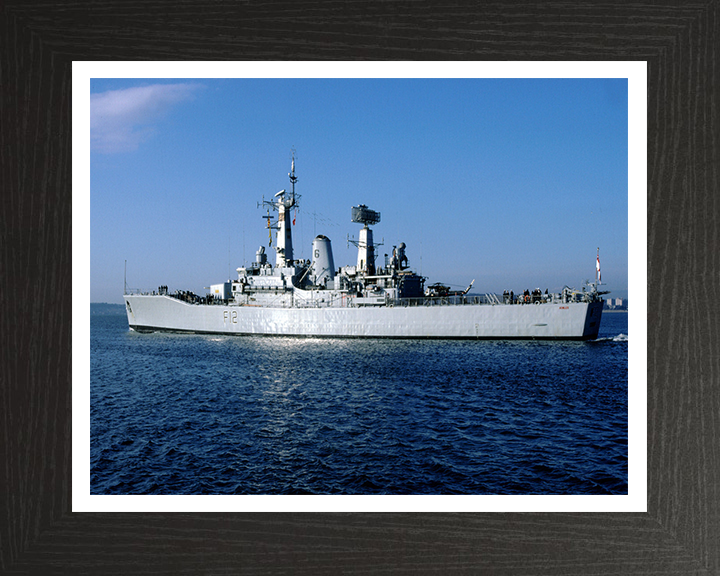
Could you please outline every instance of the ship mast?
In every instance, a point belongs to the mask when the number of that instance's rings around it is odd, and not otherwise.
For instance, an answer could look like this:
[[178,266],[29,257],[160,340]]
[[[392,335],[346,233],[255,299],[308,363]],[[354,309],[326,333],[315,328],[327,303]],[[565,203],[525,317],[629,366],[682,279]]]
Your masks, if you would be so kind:
[[372,230],[369,225],[373,225],[379,222],[381,217],[380,213],[369,209],[366,205],[362,204],[356,207],[352,207],[351,214],[351,221],[357,223],[363,224],[363,228],[360,231],[359,240],[356,244],[358,248],[357,271],[371,276],[375,274],[375,254]]
[[295,175],[295,151],[292,150],[291,171],[288,175],[292,186],[289,194],[284,189],[275,194],[274,200],[268,201],[263,200],[263,204],[270,207],[278,212],[278,220],[275,226],[268,224],[269,228],[277,230],[277,240],[275,248],[277,256],[276,259],[276,267],[284,268],[292,265],[294,259],[292,241],[292,223],[291,212],[292,208],[297,207],[300,196],[295,193],[295,185],[298,179]]

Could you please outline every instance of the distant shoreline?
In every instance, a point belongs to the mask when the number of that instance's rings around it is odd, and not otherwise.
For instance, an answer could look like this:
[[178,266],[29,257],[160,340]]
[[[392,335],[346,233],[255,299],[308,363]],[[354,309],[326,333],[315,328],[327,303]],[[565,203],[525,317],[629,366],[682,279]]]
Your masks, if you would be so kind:
[[123,315],[125,312],[125,304],[107,303],[90,303],[91,309],[91,315]]

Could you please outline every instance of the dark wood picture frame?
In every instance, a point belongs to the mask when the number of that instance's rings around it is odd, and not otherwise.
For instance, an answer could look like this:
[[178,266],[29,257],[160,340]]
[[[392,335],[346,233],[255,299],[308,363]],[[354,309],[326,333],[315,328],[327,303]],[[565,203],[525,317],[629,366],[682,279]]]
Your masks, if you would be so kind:
[[[325,2],[179,1],[150,0],[143,4],[109,1],[47,4],[7,0],[0,5],[0,261],[0,574],[433,574],[633,574],[720,574],[720,280],[720,176],[720,18],[717,0],[698,2],[465,2],[434,5],[426,1],[352,3],[346,0]],[[275,513],[269,514],[71,513],[72,156],[71,125],[72,62],[80,60],[287,60],[639,60],[648,62],[648,485],[648,513]]]

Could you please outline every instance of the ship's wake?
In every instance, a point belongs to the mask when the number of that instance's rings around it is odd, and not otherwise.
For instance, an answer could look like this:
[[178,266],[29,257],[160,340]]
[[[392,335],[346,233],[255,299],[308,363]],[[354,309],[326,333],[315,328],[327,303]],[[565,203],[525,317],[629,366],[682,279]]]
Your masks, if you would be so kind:
[[610,337],[604,337],[595,339],[594,342],[628,342],[628,335],[621,333],[617,335]]

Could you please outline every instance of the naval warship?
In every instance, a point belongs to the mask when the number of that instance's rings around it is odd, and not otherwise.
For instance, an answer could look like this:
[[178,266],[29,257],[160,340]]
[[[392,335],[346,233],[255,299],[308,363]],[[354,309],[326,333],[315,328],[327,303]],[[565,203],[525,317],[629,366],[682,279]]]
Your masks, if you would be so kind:
[[296,192],[295,158],[293,154],[289,175],[290,186],[258,204],[267,209],[266,224],[272,246],[275,231],[275,265],[270,264],[264,246],[260,246],[251,265],[237,268],[237,278],[211,285],[205,296],[182,290],[170,291],[166,285],[150,292],[124,289],[124,300],[130,329],[140,332],[162,331],[213,334],[365,338],[540,339],[588,340],[597,338],[602,313],[599,270],[594,283],[588,282],[579,290],[566,286],[558,293],[531,291],[473,295],[469,289],[454,291],[439,282],[425,287],[425,278],[409,268],[404,242],[394,246],[391,254],[379,261],[371,227],[381,221],[381,214],[363,204],[351,208],[351,221],[361,225],[358,240],[352,243],[358,247],[356,264],[335,268],[330,238],[323,235],[315,236],[312,246],[312,259],[295,259],[292,238],[292,211],[298,209],[300,197]]

